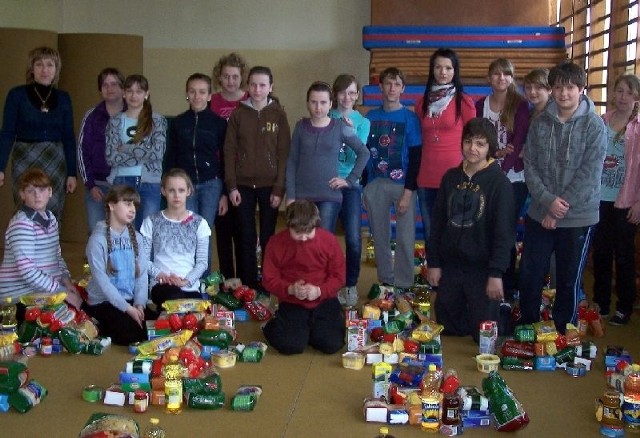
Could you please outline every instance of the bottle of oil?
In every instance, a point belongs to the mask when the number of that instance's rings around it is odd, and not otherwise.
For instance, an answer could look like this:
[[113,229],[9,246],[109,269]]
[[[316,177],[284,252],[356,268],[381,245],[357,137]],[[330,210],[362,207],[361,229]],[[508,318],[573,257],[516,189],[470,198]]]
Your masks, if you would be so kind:
[[429,364],[428,370],[424,377],[422,387],[422,407],[423,411],[422,430],[426,432],[437,433],[440,427],[441,392],[439,392],[441,381],[441,374],[435,364]]
[[168,363],[164,365],[163,372],[165,379],[165,412],[173,414],[179,414],[182,410],[182,405],[183,399],[182,394],[183,390],[182,379],[183,369],[182,365],[178,360],[178,356],[172,354],[169,359]]

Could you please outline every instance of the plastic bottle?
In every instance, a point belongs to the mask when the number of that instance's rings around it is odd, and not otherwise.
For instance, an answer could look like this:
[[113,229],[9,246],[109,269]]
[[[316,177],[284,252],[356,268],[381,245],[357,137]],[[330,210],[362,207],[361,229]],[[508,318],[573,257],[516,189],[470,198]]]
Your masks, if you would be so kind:
[[624,401],[622,406],[622,410],[625,430],[631,433],[640,433],[640,365],[635,364],[631,367],[631,371],[626,376],[624,380]]
[[435,364],[429,364],[428,371],[425,373],[422,384],[422,405],[423,415],[421,427],[423,431],[437,433],[440,427],[440,418],[441,396],[440,391],[441,377],[441,373],[437,368]]
[[151,418],[149,426],[146,429],[142,438],[166,438],[166,433],[164,429],[159,425],[159,418]]
[[442,406],[442,420],[441,418],[442,428],[446,428],[446,436],[455,436],[462,433],[461,422],[459,414],[460,406],[460,399],[456,393],[452,393],[445,394]]
[[10,296],[4,299],[0,313],[2,320],[1,322],[2,326],[2,331],[15,331],[17,327],[16,314],[16,305]]
[[182,391],[183,393],[182,378],[183,370],[182,365],[178,360],[178,355],[172,354],[169,358],[169,362],[164,365],[163,372],[165,379],[165,412],[173,414],[179,414],[182,410]]
[[379,434],[374,437],[377,438],[394,438],[394,436],[389,434],[389,432],[388,427],[380,427],[379,432]]

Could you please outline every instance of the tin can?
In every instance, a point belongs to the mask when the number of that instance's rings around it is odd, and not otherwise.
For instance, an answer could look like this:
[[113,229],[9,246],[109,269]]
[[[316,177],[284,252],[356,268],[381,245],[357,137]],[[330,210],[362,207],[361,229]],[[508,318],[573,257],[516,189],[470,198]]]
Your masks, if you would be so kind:
[[40,340],[40,352],[41,356],[46,357],[50,357],[52,354],[53,348],[52,344],[53,344],[52,338],[48,336],[43,336]]
[[83,388],[82,395],[83,400],[93,403],[102,400],[103,395],[103,391],[101,387],[94,385],[88,385]]
[[139,413],[143,413],[147,411],[148,405],[148,397],[146,391],[137,390],[134,394],[134,412]]

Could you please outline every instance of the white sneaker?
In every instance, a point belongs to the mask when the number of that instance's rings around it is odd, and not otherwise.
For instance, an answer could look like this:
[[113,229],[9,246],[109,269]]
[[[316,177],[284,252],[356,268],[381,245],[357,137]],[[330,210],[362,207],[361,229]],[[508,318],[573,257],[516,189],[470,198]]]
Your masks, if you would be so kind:
[[358,293],[356,286],[352,286],[350,287],[346,287],[346,298],[345,302],[346,301],[345,305],[348,307],[355,307],[358,303],[359,296]]

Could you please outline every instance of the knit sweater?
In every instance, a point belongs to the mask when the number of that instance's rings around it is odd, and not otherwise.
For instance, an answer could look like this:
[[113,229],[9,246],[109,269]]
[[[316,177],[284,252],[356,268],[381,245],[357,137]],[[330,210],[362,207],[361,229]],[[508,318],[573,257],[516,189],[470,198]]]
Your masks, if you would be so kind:
[[61,254],[57,219],[51,212],[47,210],[45,220],[38,217],[39,213],[29,209],[22,209],[15,214],[10,221],[5,234],[5,243],[4,258],[0,270],[0,298],[16,298],[32,292],[45,293],[53,293],[65,290],[60,280],[69,277],[69,272]]
[[118,172],[120,168],[141,166],[141,183],[160,183],[162,174],[162,168],[166,145],[167,120],[157,113],[152,113],[153,125],[151,133],[142,139],[141,143],[133,144],[122,144],[121,133],[124,122],[125,113],[120,113],[110,118],[106,131],[106,160],[111,169],[108,181],[112,184],[114,178],[119,176]]
[[[148,294],[147,256],[142,235],[136,231],[138,251],[138,258],[136,259],[129,231],[126,227],[119,233],[112,229],[110,233],[111,247],[111,254],[108,250],[106,230],[107,224],[103,221],[99,221],[96,225],[87,245],[86,254],[92,276],[87,288],[88,298],[88,304],[93,306],[104,302],[108,302],[123,312],[128,308],[128,301],[132,301],[134,305],[146,305]],[[107,263],[110,258],[115,272],[111,274],[107,272]],[[136,278],[135,271],[136,263],[139,270],[139,274]]]
[[334,190],[329,185],[329,180],[338,176],[338,160],[340,151],[344,144],[354,151],[356,156],[356,162],[349,175],[345,178],[352,188],[356,184],[369,158],[369,151],[356,135],[352,128],[347,125],[342,119],[331,119],[328,126],[320,128],[313,127],[309,119],[305,118],[298,122],[294,130],[286,171],[286,191],[288,199],[305,199],[313,201],[323,201],[342,202],[342,190]]
[[140,231],[145,239],[146,254],[153,254],[153,259],[148,261],[147,267],[152,287],[156,284],[156,277],[161,273],[168,274],[175,273],[180,277],[188,280],[189,284],[181,289],[187,291],[197,291],[199,287],[199,279],[207,268],[211,230],[206,220],[191,211],[183,221],[169,220],[162,210],[144,219]]
[[54,87],[52,90],[58,105],[47,112],[42,112],[31,103],[27,90],[28,84],[11,89],[7,96],[4,107],[2,128],[0,132],[0,171],[4,171],[8,161],[11,150],[15,141],[38,142],[62,142],[67,170],[67,176],[76,176],[76,143],[73,128],[73,114],[71,100],[68,93]]
[[[317,307],[321,303],[337,296],[337,292],[345,284],[345,258],[337,239],[331,232],[316,227],[314,238],[304,241],[296,241],[291,237],[289,229],[285,229],[272,237],[267,244],[263,265],[263,285],[268,291],[276,296],[280,302],[292,303],[309,309]],[[320,288],[321,294],[319,298],[312,301],[300,300],[293,295],[288,294],[287,287],[301,279]]]

